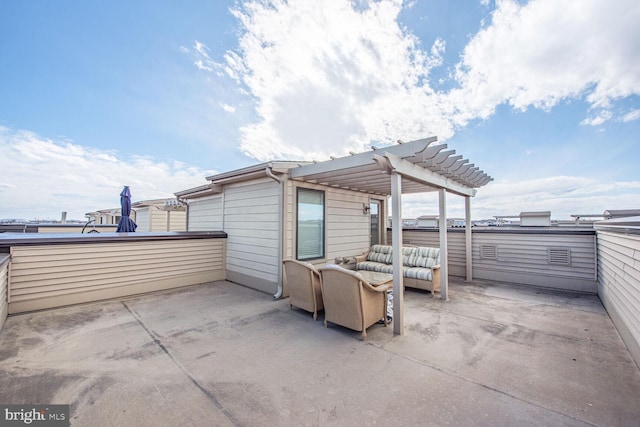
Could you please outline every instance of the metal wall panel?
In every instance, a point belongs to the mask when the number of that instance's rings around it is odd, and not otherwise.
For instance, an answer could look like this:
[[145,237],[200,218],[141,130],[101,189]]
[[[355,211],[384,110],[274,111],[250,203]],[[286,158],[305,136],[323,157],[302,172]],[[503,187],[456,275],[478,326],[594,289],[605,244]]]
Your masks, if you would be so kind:
[[598,290],[599,296],[636,362],[640,366],[640,236],[604,231],[597,231],[598,259]]
[[275,294],[277,290],[279,265],[278,260],[279,241],[280,237],[279,224],[280,209],[278,201],[279,184],[270,178],[266,178],[246,182],[224,185],[224,230],[228,235],[227,268],[227,276],[229,280],[266,292]]
[[188,210],[188,231],[215,231],[223,229],[223,216],[222,212],[223,200],[222,194],[190,200]]
[[[596,270],[596,254],[594,233],[557,233],[505,232],[501,230],[472,232],[472,250],[473,278],[567,290],[593,293],[597,293]],[[448,230],[447,236],[449,261],[449,271],[452,276],[466,277],[464,232]],[[403,243],[420,246],[439,247],[439,236],[437,230],[403,230]],[[549,248],[556,249],[569,250],[571,263],[550,263]],[[490,249],[495,250],[496,258],[491,258],[486,256]]]

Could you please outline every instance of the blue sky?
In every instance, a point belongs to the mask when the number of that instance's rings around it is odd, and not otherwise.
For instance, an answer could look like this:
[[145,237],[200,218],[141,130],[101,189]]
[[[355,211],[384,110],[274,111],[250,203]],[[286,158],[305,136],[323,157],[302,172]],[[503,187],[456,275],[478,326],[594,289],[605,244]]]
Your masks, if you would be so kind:
[[[130,185],[134,201],[160,198],[206,182],[204,177],[269,160],[322,160],[375,146],[434,135],[494,178],[472,201],[474,219],[534,210],[551,210],[553,218],[568,219],[570,214],[599,213],[606,209],[640,208],[640,72],[640,4],[632,0],[532,1],[445,0],[319,1],[191,1],[181,4],[165,1],[36,1],[0,2],[0,218],[59,218],[62,211],[79,220],[91,210],[118,207],[121,186]],[[435,196],[427,194],[404,198],[404,217],[438,213]],[[463,216],[463,203],[455,196],[448,197],[448,216]]]

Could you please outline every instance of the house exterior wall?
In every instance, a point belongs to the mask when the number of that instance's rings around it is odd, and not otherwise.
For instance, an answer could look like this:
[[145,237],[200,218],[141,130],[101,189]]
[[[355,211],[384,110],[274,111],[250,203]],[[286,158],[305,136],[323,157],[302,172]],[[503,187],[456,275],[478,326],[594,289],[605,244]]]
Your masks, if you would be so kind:
[[139,241],[123,239],[119,242],[97,240],[90,242],[67,244],[56,244],[48,243],[18,246],[11,246],[11,273],[8,292],[8,310],[9,314],[130,295],[203,283],[225,279],[226,238],[193,238],[178,239]]
[[636,363],[640,366],[640,235],[636,235],[611,231],[603,231],[597,230],[598,263],[598,294]]
[[183,211],[177,211],[169,210],[171,211],[166,211],[168,228],[166,231],[174,231],[179,232],[186,231],[186,211],[182,210]]
[[228,235],[227,260],[227,279],[262,291],[275,294],[278,288],[280,264],[279,259],[280,237],[279,218],[281,213],[279,203],[279,183],[270,178],[263,178],[255,180],[225,185],[224,190],[223,229]]
[[326,262],[332,262],[336,257],[346,257],[358,255],[363,253],[370,247],[370,219],[368,214],[363,213],[363,204],[369,205],[369,198],[367,194],[331,188],[326,188],[326,209],[327,213],[326,226]]
[[167,212],[160,209],[156,206],[152,206],[148,209],[150,209],[150,222],[148,231],[153,232],[170,231],[167,228]]
[[301,184],[289,181],[286,187],[285,240],[285,258],[296,259],[296,209],[297,203],[296,196],[297,188],[306,188],[324,191],[325,195],[325,258],[309,261],[312,263],[318,265],[334,261],[336,257],[350,257],[364,253],[370,247],[370,220],[368,215],[363,213],[363,204],[369,204],[369,195],[367,194],[317,185]]
[[[593,293],[597,293],[595,231],[542,230],[531,231],[519,230],[472,230],[472,252],[473,278],[544,287],[556,289]],[[464,230],[448,230],[447,237],[450,275],[466,277],[466,263]],[[403,244],[422,246],[439,247],[439,234],[437,230],[403,230]],[[553,254],[568,255],[568,264],[558,263]]]
[[1,330],[6,320],[8,313],[8,284],[10,255],[0,255],[0,330]]
[[188,231],[208,231],[223,230],[223,195],[220,194],[191,200],[189,201],[188,214]]
[[136,231],[139,232],[146,232],[150,231],[150,207],[146,207],[142,208],[136,209],[136,219],[135,221],[137,226]]

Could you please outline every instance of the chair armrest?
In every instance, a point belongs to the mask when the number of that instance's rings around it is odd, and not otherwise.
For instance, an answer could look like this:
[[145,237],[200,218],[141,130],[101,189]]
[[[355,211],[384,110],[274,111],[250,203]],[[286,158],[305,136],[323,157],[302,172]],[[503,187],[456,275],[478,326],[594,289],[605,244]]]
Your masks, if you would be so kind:
[[440,269],[440,265],[435,265],[430,268],[433,270],[438,270]]
[[388,290],[392,288],[393,284],[391,283],[387,283],[382,285],[376,286],[371,285],[371,284],[364,280],[361,280],[361,281],[365,288],[371,291],[376,292],[383,292]]
[[356,262],[357,263],[366,261],[366,257],[367,259],[368,252],[365,253],[361,255],[358,255],[354,257]]
[[374,287],[375,290],[379,292],[384,292],[389,290],[393,288],[393,284],[392,283],[388,283],[386,284],[380,285],[376,287]]

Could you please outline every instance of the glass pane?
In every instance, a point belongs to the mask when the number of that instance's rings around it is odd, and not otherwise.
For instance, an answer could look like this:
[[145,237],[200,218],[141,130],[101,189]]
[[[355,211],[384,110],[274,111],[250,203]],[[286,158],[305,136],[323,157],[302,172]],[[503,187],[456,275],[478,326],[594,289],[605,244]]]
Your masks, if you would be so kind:
[[370,202],[370,213],[371,235],[371,245],[379,244],[380,236],[380,230],[379,207],[379,202]]
[[302,260],[307,259],[320,258],[324,257],[324,193],[320,191],[298,189],[297,218],[297,259]]

